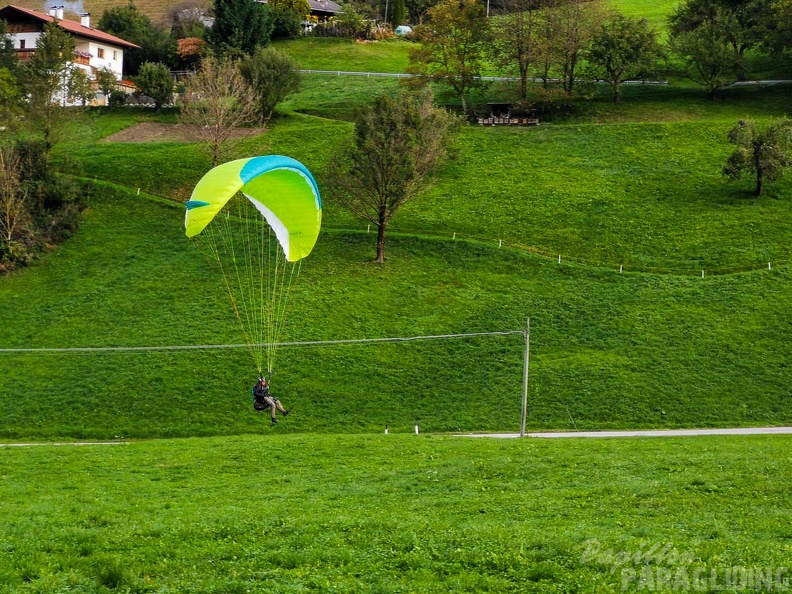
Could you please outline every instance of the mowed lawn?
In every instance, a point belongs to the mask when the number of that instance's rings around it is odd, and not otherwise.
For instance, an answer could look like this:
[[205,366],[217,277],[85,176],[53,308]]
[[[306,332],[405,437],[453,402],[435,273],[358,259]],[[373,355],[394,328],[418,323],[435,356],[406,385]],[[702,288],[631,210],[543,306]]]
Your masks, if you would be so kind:
[[19,594],[47,592],[200,592],[204,593],[345,592],[614,592],[637,589],[630,577],[660,570],[705,578],[706,591],[722,591],[734,568],[777,573],[790,562],[792,462],[789,437],[720,437],[608,440],[493,440],[405,435],[333,436],[308,435],[279,437],[260,436],[144,442],[112,446],[0,448],[0,592]]

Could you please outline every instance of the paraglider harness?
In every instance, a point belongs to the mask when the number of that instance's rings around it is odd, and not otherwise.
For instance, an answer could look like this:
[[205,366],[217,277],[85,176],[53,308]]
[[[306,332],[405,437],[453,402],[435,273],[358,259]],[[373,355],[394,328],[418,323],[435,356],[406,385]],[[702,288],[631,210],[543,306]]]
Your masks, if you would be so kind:
[[253,406],[256,411],[265,410],[271,406],[264,400],[269,397],[269,384],[262,385],[261,383],[264,378],[260,376],[258,384],[252,389],[253,399]]

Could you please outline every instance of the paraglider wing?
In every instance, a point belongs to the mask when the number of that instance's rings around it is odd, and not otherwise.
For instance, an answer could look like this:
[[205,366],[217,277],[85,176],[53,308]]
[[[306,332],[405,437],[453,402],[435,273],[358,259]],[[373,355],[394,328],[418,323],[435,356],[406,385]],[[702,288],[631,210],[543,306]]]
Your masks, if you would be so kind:
[[321,223],[322,203],[316,182],[306,167],[292,158],[274,155],[235,160],[216,167],[207,172],[194,188],[191,198],[186,204],[185,231],[199,250],[207,256],[221,274],[231,302],[259,371],[272,371],[276,351],[288,312],[292,285],[298,278],[302,259],[311,252],[318,238]]
[[240,190],[263,216],[274,231],[288,261],[294,262],[308,255],[316,243],[321,225],[321,200],[317,184],[308,169],[298,161],[284,156],[265,156],[232,161],[213,168],[199,182],[194,189],[190,200],[186,204],[185,226],[187,237],[193,237],[201,233],[232,197]]

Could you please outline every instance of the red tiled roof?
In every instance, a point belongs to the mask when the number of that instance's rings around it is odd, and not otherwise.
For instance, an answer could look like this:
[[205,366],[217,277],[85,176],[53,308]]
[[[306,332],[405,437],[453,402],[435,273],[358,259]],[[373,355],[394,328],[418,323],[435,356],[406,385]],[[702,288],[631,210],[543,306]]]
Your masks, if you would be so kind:
[[[84,37],[127,48],[139,48],[139,46],[122,39],[96,29],[84,26],[79,23],[68,20],[58,20],[58,25],[67,32]],[[0,18],[10,22],[9,15],[15,11],[44,22],[51,22],[56,21],[55,17],[45,13],[12,5],[10,5],[0,10]]]

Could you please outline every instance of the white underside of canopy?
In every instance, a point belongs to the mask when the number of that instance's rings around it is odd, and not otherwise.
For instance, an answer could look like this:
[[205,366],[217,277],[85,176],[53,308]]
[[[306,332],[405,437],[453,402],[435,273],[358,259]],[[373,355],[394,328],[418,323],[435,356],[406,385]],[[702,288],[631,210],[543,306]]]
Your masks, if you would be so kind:
[[289,233],[285,226],[277,216],[263,204],[247,194],[244,194],[261,214],[263,215],[268,223],[275,233],[277,239],[283,249],[287,261],[291,261],[289,247]]

